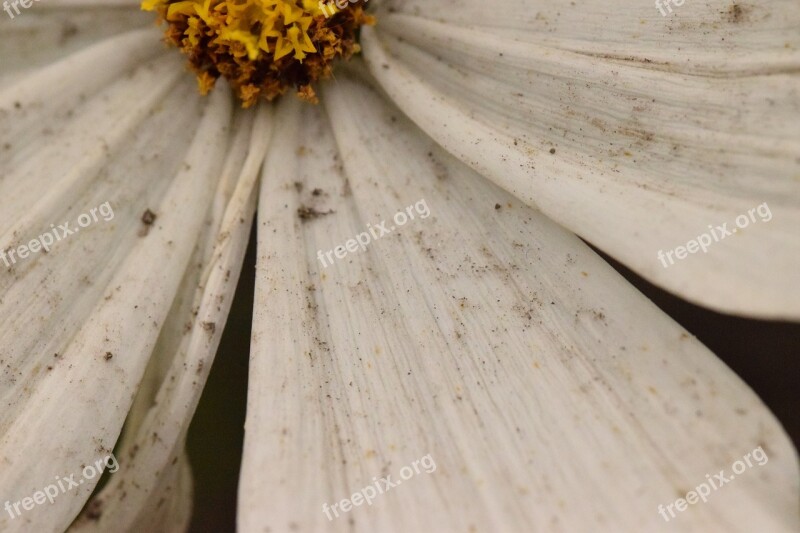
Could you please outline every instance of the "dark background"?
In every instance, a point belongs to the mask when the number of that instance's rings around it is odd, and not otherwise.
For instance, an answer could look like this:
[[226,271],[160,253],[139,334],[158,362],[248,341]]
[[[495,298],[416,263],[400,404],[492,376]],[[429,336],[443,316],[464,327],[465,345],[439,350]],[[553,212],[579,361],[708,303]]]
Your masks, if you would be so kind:
[[[195,501],[191,533],[235,533],[236,497],[243,444],[251,325],[255,276],[255,233],[254,229],[235,299],[208,382],[189,432],[188,447],[194,475]],[[798,413],[798,377],[800,373],[800,324],[751,320],[728,316],[704,309],[679,299],[655,287],[601,253],[604,258],[637,288],[708,347],[753,388],[781,422],[797,447],[800,436],[800,417]]]

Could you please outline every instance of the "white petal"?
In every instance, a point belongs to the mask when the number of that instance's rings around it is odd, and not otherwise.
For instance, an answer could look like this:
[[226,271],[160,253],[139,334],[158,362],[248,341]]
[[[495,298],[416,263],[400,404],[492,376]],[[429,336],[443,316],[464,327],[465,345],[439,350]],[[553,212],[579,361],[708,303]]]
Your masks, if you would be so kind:
[[[459,163],[363,86],[341,73],[323,95],[334,130],[316,110],[283,101],[275,121],[285,126],[267,156],[260,198],[258,268],[245,449],[239,495],[240,531],[643,531],[672,530],[656,510],[762,443],[770,460],[680,517],[681,531],[793,531],[798,525],[796,510],[798,472],[795,452],[779,425],[759,400],[727,367],[634,289],[577,238]],[[389,474],[397,481],[400,469],[430,453],[437,466],[330,523],[323,510]],[[431,212],[323,269],[318,256],[375,225],[423,199]],[[335,213],[303,222],[297,214],[304,207],[321,212]]]
[[[645,63],[670,70],[706,74],[729,70],[751,70],[765,72],[778,69],[792,72],[800,59],[800,33],[796,32],[800,21],[800,4],[791,0],[760,0],[756,2],[733,4],[725,0],[707,0],[703,2],[687,2],[677,7],[673,0],[660,0],[661,5],[672,4],[672,13],[668,16],[662,15],[654,2],[629,2],[625,0],[588,0],[578,3],[571,0],[553,0],[535,5],[529,0],[494,0],[488,10],[485,0],[461,0],[455,8],[450,0],[382,0],[378,5],[394,13],[461,26],[480,28],[491,33],[542,45],[550,49],[568,50],[595,56],[599,59],[617,59],[628,62]],[[380,28],[393,30],[394,21],[387,23],[385,9],[379,13]]]
[[[77,216],[107,201],[114,209],[114,218],[96,223],[56,243],[49,253],[39,253],[2,270],[0,311],[3,371],[0,375],[0,396],[6,407],[0,416],[0,461],[2,465],[0,493],[15,502],[50,484],[58,476],[73,474],[107,454],[114,445],[197,245],[207,226],[230,137],[232,106],[229,92],[222,88],[206,102],[192,95],[193,81],[158,60],[107,86],[88,80],[84,97],[76,99],[54,126],[64,132],[49,141],[35,135],[25,117],[48,105],[49,87],[32,86],[24,104],[7,111],[22,118],[19,143],[10,158],[0,185],[6,193],[0,213],[14,224],[3,236],[2,244],[23,244],[62,221],[71,221],[74,230]],[[6,512],[0,519],[0,529],[7,531],[63,531],[79,511],[97,482],[95,478],[49,503],[12,520]],[[163,475],[173,481],[172,519],[187,520],[187,471],[176,469]],[[143,238],[141,216],[150,207],[159,217]],[[222,294],[216,284],[209,282],[208,293]]]
[[[690,300],[727,312],[770,318],[800,319],[800,301],[793,296],[800,287],[800,273],[795,265],[800,252],[800,80],[796,32],[791,41],[784,30],[766,38],[748,23],[739,26],[745,37],[728,39],[727,54],[741,54],[748,43],[772,59],[754,66],[753,62],[712,62],[708,54],[690,64],[701,44],[672,54],[690,67],[667,65],[640,53],[625,60],[618,57],[632,46],[608,43],[607,58],[592,44],[579,49],[574,35],[559,44],[534,26],[528,31],[504,9],[488,10],[482,26],[462,26],[436,21],[443,2],[433,2],[423,11],[432,17],[385,14],[376,30],[366,27],[363,33],[364,54],[374,76],[408,116],[449,151],[493,181],[660,286]],[[665,268],[657,252],[671,250],[726,222],[731,230],[737,217],[765,203],[772,217],[768,223],[753,211],[747,228]],[[653,42],[671,51],[686,33],[707,43],[710,54],[716,40],[728,36],[729,25],[717,31],[712,24],[702,37],[691,30],[652,28],[643,25],[626,43]],[[582,2],[541,11],[546,18],[605,20]],[[593,23],[557,26],[566,33],[571,26],[587,40],[591,30],[615,43],[616,23],[607,22],[608,33]],[[796,3],[772,2],[781,18],[797,21],[800,10]],[[622,16],[629,8],[609,1],[605,10]],[[469,16],[477,2],[469,2],[465,12],[454,10],[457,20]],[[524,21],[536,15],[529,11],[519,15]],[[720,49],[712,57],[724,56]]]
[[[136,28],[150,28],[151,36],[141,42],[158,46],[160,39],[152,14],[141,12],[136,2],[129,2],[129,7],[112,6],[110,0],[103,0],[103,5],[90,8],[64,5],[64,1],[48,0],[34,5],[12,19],[4,12],[0,12],[0,54],[3,62],[0,71],[0,88],[19,76],[21,72],[33,70],[75,53],[96,42],[128,32]],[[124,50],[111,48],[119,62],[129,61]],[[68,79],[57,85],[53,89],[69,90]],[[98,70],[102,70],[102,65],[98,65]]]
[[[254,114],[248,114],[234,137],[225,175],[236,185],[232,197],[224,178],[218,189],[218,199],[222,204],[209,225],[205,246],[201,246],[198,261],[204,271],[190,270],[183,284],[183,297],[176,301],[155,350],[154,359],[158,364],[150,367],[151,378],[146,389],[140,389],[137,405],[128,420],[126,436],[119,448],[123,467],[93,500],[81,520],[72,530],[79,531],[107,531],[115,529],[130,531],[157,531],[174,522],[164,520],[163,514],[172,511],[161,504],[165,493],[176,487],[173,478],[179,475],[178,457],[183,450],[186,433],[212,363],[229,309],[246,247],[256,203],[256,182],[270,135],[269,107],[263,107],[256,118],[249,153],[246,149]],[[188,331],[186,325],[187,316],[194,316]],[[98,517],[98,507],[103,510]]]

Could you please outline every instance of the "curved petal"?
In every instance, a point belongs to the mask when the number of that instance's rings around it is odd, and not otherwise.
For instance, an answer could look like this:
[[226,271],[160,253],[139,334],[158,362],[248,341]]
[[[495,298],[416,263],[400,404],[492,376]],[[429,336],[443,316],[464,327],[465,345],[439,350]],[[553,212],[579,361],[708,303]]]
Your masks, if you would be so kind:
[[796,31],[800,20],[800,6],[792,0],[765,0],[731,3],[720,0],[685,2],[678,7],[673,0],[661,0],[657,3],[640,2],[632,3],[625,0],[586,0],[578,4],[572,0],[550,0],[546,2],[532,2],[528,0],[495,0],[489,10],[484,0],[460,0],[456,8],[451,0],[373,0],[382,8],[380,29],[392,30],[395,22],[384,22],[388,13],[407,15],[464,27],[480,28],[489,33],[546,46],[549,50],[558,49],[576,52],[607,60],[616,59],[670,71],[703,74],[749,70],[764,72],[779,70],[794,71],[800,58],[800,34]]
[[[126,6],[119,3],[103,0],[102,5],[86,6],[60,0],[49,0],[45,2],[36,2],[31,8],[23,10],[19,15],[14,15],[13,9],[8,10],[14,17],[7,16],[8,12],[0,12],[0,56],[2,60],[0,71],[0,88],[34,68],[42,67],[80,51],[85,47],[111,37],[126,33],[135,28],[151,28],[151,36],[143,41],[144,44],[158,45],[159,37],[151,16],[142,13],[137,2],[128,1]],[[128,60],[123,50],[117,50],[117,61],[124,62]],[[70,89],[65,83],[55,86],[63,89]],[[102,72],[102,66],[98,65],[98,71]]]
[[[718,359],[634,289],[576,237],[455,160],[365,86],[342,72],[323,95],[328,117],[292,102],[282,102],[275,121],[286,125],[267,155],[260,198],[258,268],[246,431],[238,516],[241,531],[471,531],[670,531],[656,510],[761,444],[770,461],[679,517],[682,531],[791,531],[797,528],[798,465],[795,451],[780,427],[756,396]],[[402,484],[348,508],[339,502],[369,486],[386,490],[385,475]],[[381,227],[363,250],[347,241]],[[422,458],[433,468],[406,475]],[[396,212],[416,215],[406,224]]]
[[[163,514],[184,512],[185,504],[172,511],[162,504],[170,490],[174,489],[183,469],[188,473],[188,464],[179,463],[187,431],[211,367],[229,309],[247,244],[256,204],[257,178],[270,136],[272,123],[269,117],[270,107],[263,106],[256,118],[252,115],[236,124],[237,128],[220,185],[212,218],[194,263],[204,270],[190,269],[183,283],[183,297],[177,299],[162,331],[153,359],[159,365],[150,369],[150,385],[140,389],[139,396],[126,425],[126,437],[118,448],[124,464],[89,504],[73,531],[171,531],[178,520],[166,520]],[[235,189],[230,192],[228,182],[233,182]],[[184,519],[188,521],[189,513],[184,513]]]
[[[103,47],[80,52],[42,70],[36,70],[14,82],[27,90],[18,102],[2,110],[13,126],[12,149],[5,157],[0,181],[3,227],[0,242],[5,264],[0,275],[1,352],[0,397],[6,407],[0,415],[0,495],[16,503],[53,484],[60,477],[76,476],[80,485],[58,494],[51,505],[0,515],[2,531],[64,531],[85,503],[98,479],[81,474],[82,468],[111,452],[163,328],[193,257],[209,260],[208,236],[220,196],[215,195],[224,159],[229,151],[232,105],[230,93],[222,88],[208,100],[191,98],[193,81],[181,76],[173,57],[125,63],[115,72],[75,79],[79,86],[66,88],[60,101],[49,85],[38,83],[67,65],[87,69],[91,60],[105,59]],[[186,465],[163,472],[162,496],[171,492],[168,517],[180,523],[188,520],[190,481]],[[54,118],[51,138],[43,137],[40,111],[58,103],[65,105]],[[50,247],[22,255],[19,248],[34,239],[45,242],[45,233],[53,237]],[[208,284],[209,293],[232,294],[232,284]],[[123,44],[116,52],[139,49],[124,36],[107,43]],[[0,102],[9,102],[8,89],[0,95]],[[95,222],[84,223],[91,212]],[[239,248],[246,237],[236,237]],[[206,252],[196,255],[198,245]]]
[[[516,196],[621,261],[652,282],[690,300],[726,312],[767,318],[800,319],[800,302],[794,295],[800,287],[796,258],[800,255],[800,86],[800,4],[779,0],[766,1],[774,16],[765,16],[765,7],[743,6],[747,15],[730,22],[718,13],[730,9],[728,2],[687,2],[671,23],[665,23],[652,5],[645,8],[614,2],[555,2],[540,10],[523,9],[523,0],[505,0],[489,11],[472,0],[457,9],[445,1],[408,2],[381,17],[378,29],[366,28],[363,34],[365,57],[374,77],[404,112],[451,153]],[[706,246],[691,245],[676,255],[672,250],[702,238]],[[702,10],[702,29],[686,18]]]

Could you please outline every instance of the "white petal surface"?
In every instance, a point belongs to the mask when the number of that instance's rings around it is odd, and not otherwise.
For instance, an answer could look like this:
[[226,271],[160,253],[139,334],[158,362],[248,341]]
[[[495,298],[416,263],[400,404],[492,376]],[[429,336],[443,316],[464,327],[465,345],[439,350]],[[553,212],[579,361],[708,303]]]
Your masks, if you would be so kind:
[[[106,456],[114,446],[146,369],[198,363],[190,375],[164,385],[157,398],[166,407],[134,420],[132,432],[164,429],[164,440],[135,441],[122,451],[120,479],[143,480],[138,489],[128,486],[129,505],[92,505],[92,516],[106,507],[119,527],[156,524],[167,531],[185,527],[190,515],[191,479],[182,452],[182,438],[206,376],[232,296],[254,205],[254,179],[264,151],[264,139],[253,145],[252,156],[240,178],[241,150],[229,150],[233,109],[230,93],[222,86],[210,99],[201,99],[175,56],[149,60],[160,46],[147,42],[144,34],[129,33],[65,57],[50,66],[21,75],[0,93],[0,117],[4,122],[0,206],[2,251],[24,244],[67,220],[75,233],[63,236],[50,250],[12,261],[0,271],[0,365],[0,394],[4,407],[0,419],[0,492],[4,500],[19,501],[54,482],[57,476],[80,475],[82,467]],[[64,531],[83,506],[97,482],[96,476],[44,506],[25,510],[19,517],[0,516],[0,531]],[[114,215],[86,227],[76,228],[78,216],[107,202]],[[177,302],[188,296],[196,299],[202,312]],[[196,332],[185,336],[182,327],[196,319]],[[143,213],[149,209],[158,215],[155,222],[143,222]],[[212,319],[220,324],[216,334],[201,323]],[[53,89],[51,78],[69,82],[61,91]],[[128,453],[138,443],[142,455],[134,460]],[[238,160],[222,168],[227,154]]]
[[[368,64],[382,86],[432,141],[347,74],[325,96],[329,117],[286,101],[261,192],[259,282],[239,529],[408,531],[531,530],[797,531],[797,454],[762,403],[708,351],[648,302],[573,236],[536,209],[673,291],[724,311],[795,319],[800,212],[800,103],[798,84],[800,6],[787,0],[767,0],[760,6],[691,2],[667,22],[653,9],[612,2],[554,2],[539,10],[522,0],[480,1],[381,2],[397,14],[380,16],[379,34],[365,30]],[[158,31],[130,0],[48,0],[14,20],[0,22],[0,251],[16,246],[108,200],[116,216],[0,272],[0,497],[14,502],[104,456],[117,444],[121,469],[91,501],[71,530],[180,531],[191,517],[192,480],[183,442],[225,323],[255,205],[256,176],[272,125],[267,108],[258,116],[234,113],[224,87],[210,100],[200,99],[178,53],[163,54]],[[775,219],[663,271],[654,251],[684,243],[710,224],[721,224],[767,200]],[[655,511],[759,445],[771,459],[667,525]],[[438,469],[331,523],[320,510],[429,453]],[[329,250],[423,197],[434,213],[322,270],[315,251]],[[95,488],[96,479],[12,521],[0,508],[1,531],[64,531]],[[141,226],[145,208],[159,213],[151,229]],[[437,146],[437,142],[479,173],[470,170]],[[488,184],[480,173],[515,195]]]
[[[493,33],[562,49],[600,56],[609,59],[613,56],[629,61],[651,56],[668,65],[670,70],[701,71],[750,68],[767,71],[781,64],[790,69],[800,60],[800,35],[797,31],[800,7],[794,0],[765,0],[731,3],[715,0],[700,2],[686,2],[681,6],[672,5],[672,16],[663,16],[652,2],[629,2],[622,0],[585,0],[579,4],[569,0],[552,0],[547,2],[524,0],[495,0],[487,10],[488,4],[482,0],[371,0],[387,11],[462,26],[481,27]],[[783,49],[780,53],[774,48],[779,42]],[[384,23],[380,25],[388,29],[392,25]],[[747,54],[735,54],[739,49]]]
[[[104,39],[128,32],[136,28],[150,28],[151,36],[144,43],[159,45],[159,32],[153,22],[152,16],[141,12],[137,2],[128,1],[126,5],[113,5],[121,3],[103,0],[102,5],[86,6],[60,0],[47,0],[35,4],[12,19],[4,12],[0,12],[0,78],[0,88],[31,69],[47,65],[56,60],[70,55]],[[124,50],[117,50],[117,60],[123,62],[127,60]],[[65,88],[64,84],[59,84],[61,88]]]
[[[196,263],[204,270],[191,269],[183,284],[189,298],[183,298],[183,305],[174,305],[155,351],[154,361],[171,363],[164,374],[155,370],[152,382],[155,393],[152,397],[141,389],[140,394],[142,415],[129,418],[126,428],[131,436],[118,448],[125,465],[94,498],[82,520],[71,529],[75,531],[171,531],[175,521],[165,519],[161,499],[174,487],[180,465],[178,459],[183,449],[187,430],[212,364],[238,279],[240,267],[246,248],[256,204],[257,178],[270,136],[269,107],[262,107],[259,114],[242,114],[246,119],[238,123],[217,197],[222,204],[212,215],[206,235],[207,240]],[[186,316],[193,316],[191,327],[186,327]],[[231,181],[236,190],[225,190]],[[248,142],[252,128],[252,141]]]
[[[752,392],[711,353],[628,284],[581,241],[453,159],[361,83],[342,73],[323,95],[330,122],[316,110],[283,101],[275,120],[284,126],[267,156],[260,199],[258,269],[245,450],[239,496],[240,531],[675,531],[792,531],[797,529],[798,472],[796,454],[779,425]],[[666,524],[656,510],[762,443],[770,461],[680,516],[679,523]],[[391,474],[428,454],[436,461],[435,472],[421,475],[330,522],[323,509]],[[431,212],[323,269],[317,257],[376,225],[423,199]]]
[[[499,185],[660,286],[690,300],[726,312],[767,318],[800,319],[800,271],[795,267],[800,253],[800,34],[800,3],[780,0],[740,5],[743,14],[731,16],[729,2],[686,2],[675,17],[665,20],[651,4],[636,6],[621,1],[550,2],[540,7],[518,0],[502,0],[488,9],[484,1],[387,3],[396,13],[381,13],[378,28],[363,31],[364,54],[375,78],[408,116],[450,152]],[[731,230],[737,217],[766,202],[772,219],[753,214],[749,226],[680,261],[674,254],[664,267],[659,256],[726,222]]]

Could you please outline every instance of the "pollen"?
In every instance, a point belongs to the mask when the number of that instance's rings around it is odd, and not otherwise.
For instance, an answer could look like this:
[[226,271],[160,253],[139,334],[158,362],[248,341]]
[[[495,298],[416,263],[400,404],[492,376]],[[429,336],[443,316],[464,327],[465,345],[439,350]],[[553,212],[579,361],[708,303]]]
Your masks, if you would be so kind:
[[167,23],[166,42],[179,47],[188,58],[191,68],[196,73],[200,92],[207,95],[221,76],[227,80],[244,107],[250,107],[261,99],[272,100],[293,89],[299,98],[314,103],[319,102],[314,87],[317,82],[331,77],[333,63],[339,59],[348,59],[361,50],[357,41],[359,28],[365,24],[374,24],[374,18],[364,12],[364,0],[355,1],[340,9],[318,0],[142,0],[142,10],[157,12],[160,21]]

